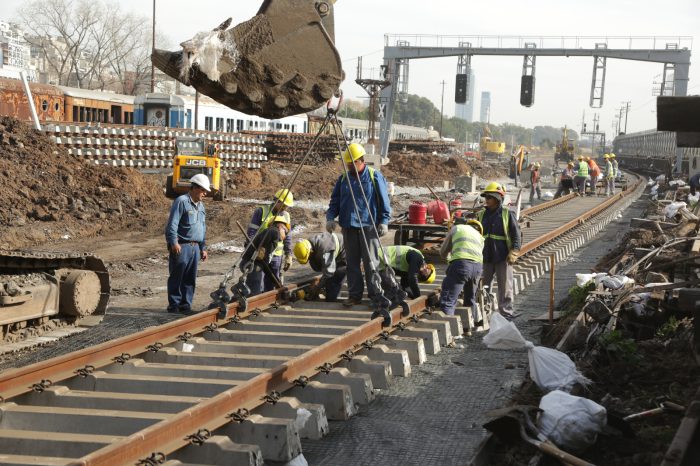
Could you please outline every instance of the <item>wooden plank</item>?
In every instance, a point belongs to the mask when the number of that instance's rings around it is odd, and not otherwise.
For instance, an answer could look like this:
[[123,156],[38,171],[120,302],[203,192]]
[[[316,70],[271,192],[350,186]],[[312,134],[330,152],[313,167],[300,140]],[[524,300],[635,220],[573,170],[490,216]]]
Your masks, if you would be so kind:
[[666,230],[674,228],[678,226],[678,224],[674,223],[655,221],[647,219],[637,218],[633,218],[630,222],[630,228],[641,228],[654,231],[657,231],[657,223],[662,229]]

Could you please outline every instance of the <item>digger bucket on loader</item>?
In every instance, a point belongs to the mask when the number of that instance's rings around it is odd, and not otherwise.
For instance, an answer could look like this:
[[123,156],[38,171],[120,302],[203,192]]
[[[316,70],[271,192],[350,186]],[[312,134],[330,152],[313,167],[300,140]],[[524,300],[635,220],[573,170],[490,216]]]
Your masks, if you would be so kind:
[[151,58],[155,66],[170,76],[233,109],[249,114],[271,119],[307,112],[320,107],[337,92],[344,76],[339,55],[334,45],[333,8],[334,0],[319,1],[311,0],[265,0],[256,16],[228,30],[231,18],[212,31],[199,33],[192,39],[182,43],[183,51],[171,52],[155,49]]

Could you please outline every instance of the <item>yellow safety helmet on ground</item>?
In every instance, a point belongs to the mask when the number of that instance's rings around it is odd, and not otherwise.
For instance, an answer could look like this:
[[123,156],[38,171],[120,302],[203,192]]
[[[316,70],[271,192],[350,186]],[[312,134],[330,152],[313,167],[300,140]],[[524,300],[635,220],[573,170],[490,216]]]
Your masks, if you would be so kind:
[[483,237],[483,226],[479,220],[472,218],[467,220],[466,224],[472,226],[479,231],[479,232]]
[[614,158],[617,156],[613,153],[610,153],[610,158]]
[[428,284],[432,284],[435,280],[436,276],[436,270],[433,264],[428,263],[427,266],[430,270],[430,274],[426,277],[423,279],[421,279],[421,282]]
[[366,154],[364,147],[360,144],[356,143],[351,143],[348,147],[344,152],[342,156],[344,163],[348,164],[354,162],[358,159],[365,156]]
[[287,222],[287,218],[285,216],[279,215],[275,217],[274,216],[273,223],[280,223],[284,224],[288,232],[291,230],[291,225]]
[[294,200],[292,192],[285,188],[286,189],[280,189],[275,193],[274,198],[282,202],[285,206],[290,207],[294,206]]
[[310,241],[306,240],[307,239],[302,239],[296,243],[294,247],[293,252],[297,260],[301,264],[305,264],[308,262],[312,249]]

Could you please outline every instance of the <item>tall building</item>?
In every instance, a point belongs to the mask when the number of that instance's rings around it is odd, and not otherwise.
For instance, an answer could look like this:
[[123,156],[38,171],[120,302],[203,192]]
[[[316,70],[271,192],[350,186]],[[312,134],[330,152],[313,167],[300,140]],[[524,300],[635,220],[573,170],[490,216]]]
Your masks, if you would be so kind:
[[480,122],[486,122],[484,123],[490,122],[490,115],[491,95],[489,91],[485,91],[481,93]]
[[467,101],[465,104],[456,104],[455,109],[455,116],[468,122],[472,122],[474,119],[474,98],[476,83],[474,70],[470,68],[469,79],[469,83]]
[[17,24],[0,20],[0,76],[15,78],[19,78],[19,72],[22,70],[28,71],[28,80],[33,80],[34,75],[34,71],[33,67],[29,66],[30,50],[29,46],[24,37],[24,32]]

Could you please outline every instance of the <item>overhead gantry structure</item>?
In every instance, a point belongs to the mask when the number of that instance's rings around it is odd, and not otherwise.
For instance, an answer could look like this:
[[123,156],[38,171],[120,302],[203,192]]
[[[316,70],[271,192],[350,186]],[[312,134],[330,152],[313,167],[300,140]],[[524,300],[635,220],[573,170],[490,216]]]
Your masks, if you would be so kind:
[[[542,36],[454,36],[432,35],[385,35],[384,65],[388,71],[387,76],[391,84],[382,90],[381,99],[380,148],[382,159],[387,157],[394,109],[397,100],[406,101],[408,94],[408,73],[410,60],[451,57],[459,57],[457,85],[469,86],[468,79],[459,76],[468,75],[472,56],[523,56],[523,70],[521,82],[521,104],[530,107],[534,102],[535,80],[535,60],[537,56],[560,57],[590,57],[594,58],[590,98],[590,107],[597,108],[603,106],[607,58],[659,63],[664,64],[660,95],[686,96],[687,92],[692,42],[692,37],[564,37]],[[470,95],[467,89],[457,89],[456,96],[460,104],[464,95]]]

